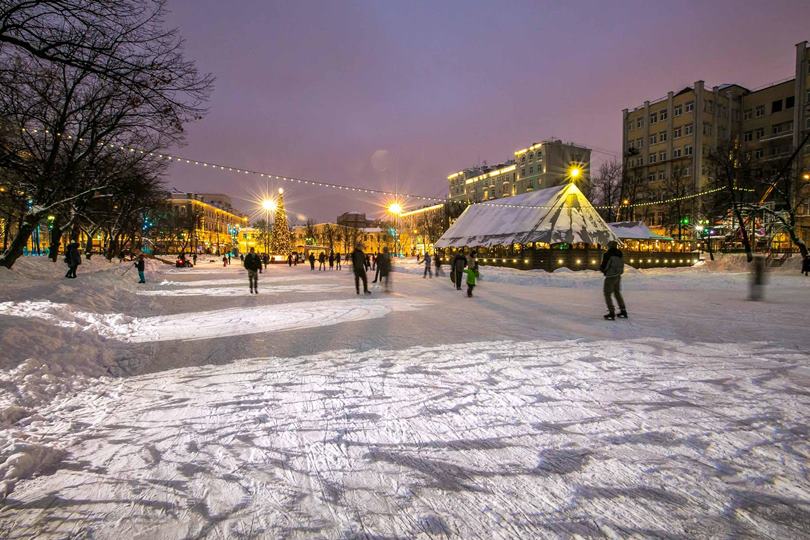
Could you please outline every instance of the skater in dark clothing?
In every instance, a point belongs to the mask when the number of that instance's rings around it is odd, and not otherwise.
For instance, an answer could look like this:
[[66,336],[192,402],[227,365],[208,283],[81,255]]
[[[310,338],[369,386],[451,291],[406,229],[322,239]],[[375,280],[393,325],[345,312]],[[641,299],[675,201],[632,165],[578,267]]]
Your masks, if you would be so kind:
[[341,254],[338,252],[335,256],[335,261],[337,270],[340,271],[341,269]]
[[137,261],[134,264],[138,272],[139,278],[138,284],[142,284],[146,283],[145,281],[145,277],[144,273],[145,269],[145,263],[143,254],[139,254]]
[[265,252],[262,257],[262,261],[265,271],[270,261],[270,257]]
[[292,263],[293,259],[292,254],[289,254],[287,258],[288,266],[288,267],[292,267]]
[[435,271],[436,278],[443,274],[442,268],[441,257],[440,253],[436,252],[438,253],[434,253]]
[[457,290],[461,290],[462,281],[462,277],[464,269],[467,265],[467,259],[463,251],[456,254],[451,263],[451,277],[455,285]]
[[329,267],[330,271],[334,270],[335,260],[335,255],[333,251],[330,251],[329,258],[328,256]]
[[431,263],[432,263],[431,255],[429,253],[425,253],[424,262],[424,267],[423,278],[430,276],[431,279],[433,276]]
[[362,244],[358,243],[354,251],[351,256],[356,292],[359,296],[360,292],[359,284],[362,279],[363,285],[364,294],[372,294],[368,289],[368,282],[366,272],[366,266],[367,257],[362,250]]
[[262,265],[262,260],[255,252],[255,248],[251,247],[250,251],[244,260],[244,266],[248,272],[250,291],[251,294],[258,294],[258,272]]
[[326,256],[324,252],[322,250],[319,255],[318,259],[319,265],[319,271],[325,271],[325,266]]
[[806,276],[810,275],[810,254],[809,254],[804,257],[802,264],[802,274]]
[[227,267],[228,263],[228,259],[227,256],[223,256],[223,267]]
[[79,244],[75,239],[66,247],[65,257],[65,261],[68,265],[69,269],[65,276],[67,278],[77,278],[76,272],[78,267],[81,263],[81,257],[79,251]]
[[604,318],[608,320],[615,320],[616,316],[612,296],[615,296],[620,311],[618,315],[619,318],[626,318],[628,316],[623,298],[621,292],[621,278],[624,266],[622,253],[618,248],[618,244],[615,240],[608,243],[608,250],[604,255],[600,267],[600,269],[605,276],[603,291],[608,311]]
[[376,260],[376,270],[379,275],[379,281],[384,284],[384,289],[386,292],[390,292],[391,269],[392,269],[391,257],[388,250],[388,247],[384,247],[382,254],[377,255]]
[[193,265],[196,266],[197,262],[197,255],[195,252],[192,256]]
[[311,272],[315,270],[315,258],[314,253],[310,253],[308,259],[310,263],[311,268]]
[[365,255],[364,266],[366,271],[368,271],[372,266],[371,256],[369,255]]

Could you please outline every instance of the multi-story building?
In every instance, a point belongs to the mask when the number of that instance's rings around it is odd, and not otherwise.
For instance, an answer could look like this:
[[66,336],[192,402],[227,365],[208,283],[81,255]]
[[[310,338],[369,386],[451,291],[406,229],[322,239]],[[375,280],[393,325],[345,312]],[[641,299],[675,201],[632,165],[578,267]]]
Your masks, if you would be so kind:
[[189,250],[200,253],[220,254],[229,252],[238,247],[238,236],[241,229],[248,226],[248,217],[237,214],[235,210],[227,210],[204,201],[201,194],[172,192],[166,200],[169,210],[174,214],[178,232],[183,239],[172,238],[163,240],[171,243],[166,247],[170,250],[174,250],[181,246],[186,246]]
[[[623,151],[625,172],[633,192],[625,195],[635,203],[661,201],[671,196],[674,183],[685,186],[690,194],[701,192],[711,183],[709,157],[724,142],[739,141],[755,160],[762,162],[779,160],[790,156],[799,146],[810,129],[810,50],[805,41],[796,45],[795,56],[796,60],[794,78],[753,90],[737,84],[727,84],[707,88],[703,81],[697,81],[691,86],[656,100],[644,102],[641,106],[623,111]],[[810,166],[810,145],[805,145],[795,161],[792,173],[798,190],[807,189]],[[636,219],[643,219],[651,226],[663,226],[670,209],[667,205],[650,205],[634,209]],[[700,197],[690,201],[683,213],[700,215]],[[805,238],[810,234],[807,223],[803,223]]]
[[576,180],[580,185],[589,183],[590,158],[591,150],[583,146],[549,139],[515,151],[513,158],[494,166],[487,165],[468,168],[452,174],[448,176],[450,201],[477,202],[524,193],[538,189],[562,184],[571,180],[571,171],[576,169]]
[[346,254],[351,253],[357,243],[362,243],[364,251],[368,253],[375,253],[382,252],[383,247],[388,247],[392,253],[395,247],[395,234],[393,229],[382,227],[352,227],[331,223],[306,224],[292,227],[292,241],[294,251],[305,254],[312,251],[318,254],[321,250],[327,254],[330,250]]
[[355,212],[346,212],[338,216],[336,221],[338,225],[356,228],[364,228],[372,225],[372,221],[368,220],[365,213]]

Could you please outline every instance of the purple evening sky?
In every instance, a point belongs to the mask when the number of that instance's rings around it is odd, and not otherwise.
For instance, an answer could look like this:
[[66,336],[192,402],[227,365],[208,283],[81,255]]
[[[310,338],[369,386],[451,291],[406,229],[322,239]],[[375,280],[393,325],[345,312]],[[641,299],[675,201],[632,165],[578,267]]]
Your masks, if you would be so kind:
[[[436,196],[447,195],[446,174],[485,160],[492,163],[509,158],[516,148],[553,136],[617,154],[621,147],[621,111],[703,78],[708,86],[734,81],[750,88],[790,77],[794,70],[794,43],[810,39],[810,0],[615,1],[365,1],[171,0],[169,24],[178,26],[186,40],[187,55],[218,78],[206,118],[188,127],[187,145],[176,152],[192,158],[292,176]],[[333,220],[344,211],[357,210],[378,216],[385,200],[296,185],[285,186],[285,202],[293,219]],[[190,166],[171,165],[167,182],[183,191],[230,193],[241,210],[253,211],[255,194],[267,188],[257,177],[233,175]],[[611,158],[608,153],[594,153],[595,161]]]

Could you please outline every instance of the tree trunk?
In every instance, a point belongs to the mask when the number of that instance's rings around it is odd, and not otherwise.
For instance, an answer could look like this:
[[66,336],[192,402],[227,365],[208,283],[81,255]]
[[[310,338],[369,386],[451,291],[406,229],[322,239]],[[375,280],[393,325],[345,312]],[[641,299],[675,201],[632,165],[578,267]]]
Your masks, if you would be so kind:
[[41,217],[38,215],[26,214],[21,222],[17,232],[11,242],[9,246],[0,257],[0,266],[11,268],[18,258],[22,256],[24,248],[28,241],[34,229],[37,225]]
[[51,233],[50,237],[49,256],[53,262],[57,261],[59,249],[62,233],[62,229],[59,225],[57,216],[52,225]]

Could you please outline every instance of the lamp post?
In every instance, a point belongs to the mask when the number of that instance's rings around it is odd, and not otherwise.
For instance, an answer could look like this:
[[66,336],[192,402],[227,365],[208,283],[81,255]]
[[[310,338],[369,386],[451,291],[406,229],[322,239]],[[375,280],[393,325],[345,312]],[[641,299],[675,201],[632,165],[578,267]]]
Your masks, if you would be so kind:
[[392,202],[388,207],[388,211],[395,216],[395,246],[396,256],[399,257],[399,218],[401,214],[403,209],[401,204],[397,202]]

